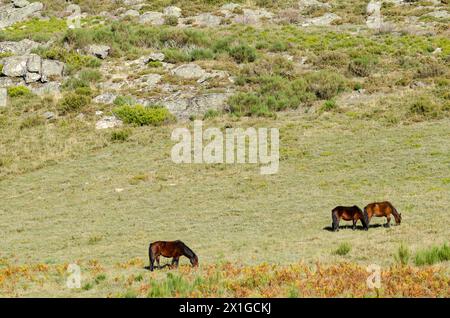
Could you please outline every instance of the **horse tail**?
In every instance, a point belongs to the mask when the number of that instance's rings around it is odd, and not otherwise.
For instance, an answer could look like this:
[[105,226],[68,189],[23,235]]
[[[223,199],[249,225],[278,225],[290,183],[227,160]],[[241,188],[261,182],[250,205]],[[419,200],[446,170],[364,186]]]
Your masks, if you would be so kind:
[[364,211],[361,211],[362,218],[361,216],[361,221],[365,229],[368,229],[369,223],[368,219],[368,215],[366,210],[364,207]]
[[365,208],[364,206],[363,213],[363,217],[367,225],[368,228],[370,222],[368,212],[367,205]]
[[154,243],[150,243],[149,246],[148,252],[149,256],[149,266],[150,270],[153,270],[153,265],[155,260],[155,256],[153,252],[152,245]]

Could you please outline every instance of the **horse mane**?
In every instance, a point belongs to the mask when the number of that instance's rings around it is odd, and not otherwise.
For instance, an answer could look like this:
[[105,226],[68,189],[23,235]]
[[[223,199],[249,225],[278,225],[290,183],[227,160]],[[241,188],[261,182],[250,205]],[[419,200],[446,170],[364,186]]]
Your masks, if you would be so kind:
[[400,215],[394,206],[389,202],[387,203],[391,206],[392,210],[392,213],[396,221],[397,223],[399,219],[400,220],[401,220],[401,216]]
[[187,257],[191,259],[196,257],[196,255],[184,242],[180,241],[177,242],[182,246],[183,251]]

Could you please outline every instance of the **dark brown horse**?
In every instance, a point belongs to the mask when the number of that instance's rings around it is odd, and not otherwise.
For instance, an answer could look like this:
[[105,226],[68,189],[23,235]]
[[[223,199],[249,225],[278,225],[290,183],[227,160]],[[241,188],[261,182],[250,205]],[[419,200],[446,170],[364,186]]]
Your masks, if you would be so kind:
[[179,262],[179,258],[182,256],[189,258],[192,265],[194,267],[198,266],[198,258],[194,252],[181,241],[177,240],[178,241],[158,241],[154,242],[149,245],[149,249],[150,271],[153,271],[154,267],[154,263],[156,259],[157,264],[157,268],[160,268],[160,256],[172,258],[172,265],[177,267]]
[[368,230],[368,221],[367,214],[363,213],[363,211],[357,206],[348,207],[340,206],[336,206],[332,211],[332,227],[333,231],[339,231],[339,225],[340,219],[347,221],[352,221],[353,223],[352,229],[355,230],[357,221],[360,220],[365,230]]
[[386,217],[387,221],[388,222],[384,225],[387,227],[391,226],[390,225],[391,215],[393,215],[395,219],[396,225],[400,225],[401,223],[402,218],[401,214],[397,212],[396,208],[389,202],[387,201],[383,201],[385,202],[377,202],[369,204],[364,208],[364,212],[367,214],[368,218],[368,223],[370,223],[371,219],[373,216],[380,217]]

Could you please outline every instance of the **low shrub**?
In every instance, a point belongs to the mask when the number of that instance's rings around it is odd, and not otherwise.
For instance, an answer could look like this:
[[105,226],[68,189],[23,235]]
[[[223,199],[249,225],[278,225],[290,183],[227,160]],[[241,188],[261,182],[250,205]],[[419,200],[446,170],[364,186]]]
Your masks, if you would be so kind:
[[427,118],[433,118],[438,117],[441,113],[441,108],[439,104],[434,101],[431,97],[424,95],[414,98],[410,103],[409,110],[409,114]]
[[59,103],[58,108],[62,114],[79,111],[85,107],[89,104],[91,100],[90,96],[82,95],[74,93],[68,93],[63,96],[63,97]]
[[166,15],[168,16],[164,16],[164,25],[175,26],[179,25],[178,24],[178,17],[171,15]]
[[410,257],[410,251],[408,247],[406,245],[402,244],[401,244],[398,249],[396,256],[395,254],[395,259],[399,264],[403,265],[403,266],[408,264]]
[[250,62],[254,62],[256,59],[256,49],[245,44],[241,44],[231,48],[228,52],[233,59],[238,63]]
[[219,116],[220,114],[221,113],[217,110],[213,109],[208,109],[205,113],[203,117],[204,120],[209,119],[211,119]]
[[450,261],[450,247],[446,243],[441,246],[437,246],[417,252],[415,256],[415,260],[414,261],[416,265],[420,266],[427,265],[431,265],[435,264],[439,262]]
[[343,256],[347,255],[350,251],[351,250],[351,246],[350,244],[345,242],[346,243],[341,243],[337,249],[333,252],[333,254]]
[[354,59],[349,63],[348,68],[351,73],[356,76],[362,77],[366,77],[370,75],[373,68],[375,64],[375,60],[370,57],[365,56],[363,57],[359,57]]
[[131,105],[125,105],[115,109],[114,114],[124,122],[128,124],[131,124],[139,126],[149,125],[158,126],[172,121],[176,118],[164,107],[158,106],[149,107],[145,107],[141,105],[129,106]]
[[325,101],[321,108],[322,111],[329,111],[333,110],[337,108],[337,104],[335,100],[331,99],[333,100],[329,100]]
[[27,96],[32,94],[30,90],[30,89],[25,86],[21,85],[18,86],[10,87],[7,88],[7,93],[9,97],[14,98],[14,97]]
[[123,142],[127,140],[131,134],[131,131],[128,129],[120,129],[122,130],[117,130],[112,132],[111,137],[111,141],[116,142]]
[[330,99],[337,95],[345,89],[346,82],[344,78],[339,74],[323,70],[316,72],[307,74],[305,77],[308,84],[308,90],[316,95],[319,99]]
[[21,123],[19,127],[21,129],[25,129],[41,125],[44,123],[44,119],[36,115],[32,115],[24,119]]
[[136,102],[134,98],[130,96],[123,96],[121,95],[116,97],[113,103],[114,105],[119,106],[132,105],[136,104]]
[[184,50],[180,49],[168,48],[162,50],[165,56],[165,61],[169,63],[187,62],[191,60],[191,56]]

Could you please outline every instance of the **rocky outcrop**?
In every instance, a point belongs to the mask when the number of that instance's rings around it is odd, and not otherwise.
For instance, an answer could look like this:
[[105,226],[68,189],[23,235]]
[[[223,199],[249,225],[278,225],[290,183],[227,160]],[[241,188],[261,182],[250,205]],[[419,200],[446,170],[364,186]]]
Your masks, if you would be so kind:
[[86,50],[88,53],[96,57],[101,59],[105,59],[108,55],[111,49],[109,46],[105,45],[102,45],[95,44],[88,46]]
[[193,20],[192,24],[193,26],[206,27],[213,27],[218,26],[222,23],[222,18],[218,16],[214,15],[210,13],[203,13],[189,19]]
[[221,111],[227,108],[227,102],[228,98],[233,94],[228,92],[226,93],[213,93],[205,94],[189,97],[179,97],[181,96],[170,97],[166,100],[158,101],[157,103],[161,104],[167,108],[170,112],[180,119],[187,119],[193,115],[200,115],[204,114],[208,109],[217,110]]
[[159,25],[163,25],[164,23],[164,17],[162,13],[158,12],[148,11],[150,12],[146,12],[140,16],[139,21],[140,23],[144,24]]
[[168,16],[181,17],[181,13],[182,11],[179,7],[173,6],[169,6],[163,9],[163,15]]
[[366,12],[368,16],[366,22],[366,24],[369,29],[373,29],[378,30],[381,28],[383,21],[381,13],[381,5],[382,5],[381,1],[377,1],[373,0],[368,3],[366,10]]
[[22,40],[17,42],[13,41],[10,41],[0,42],[0,53],[10,53],[14,55],[18,55],[29,54],[31,51],[39,46],[39,43],[36,42],[28,39],[24,39]]
[[62,78],[64,70],[64,65],[62,62],[51,60],[42,60],[41,57],[35,54],[30,54],[26,55],[6,57],[3,61],[3,66],[2,73],[9,77],[20,77],[24,78],[26,83],[30,83],[38,81],[47,82],[50,80]]
[[116,116],[105,116],[100,120],[96,122],[95,128],[98,130],[112,128],[119,127],[123,125],[123,122],[115,117]]
[[312,9],[319,8],[323,8],[330,9],[331,7],[328,3],[324,3],[316,0],[301,0],[298,2],[298,6],[301,11],[306,11]]
[[94,103],[105,104],[112,104],[116,98],[118,96],[112,93],[103,93],[103,94],[96,96],[93,100]]
[[190,64],[184,64],[172,69],[171,73],[176,76],[186,79],[198,79],[204,76],[207,73],[201,67],[196,64],[192,63],[188,63]]
[[236,15],[233,20],[235,23],[246,24],[254,25],[256,24],[260,24],[262,21],[271,19],[273,17],[273,13],[270,12],[264,9],[259,9],[255,10],[251,9],[243,9],[242,11],[243,13],[239,15]]
[[7,105],[7,89],[5,88],[0,87],[0,107],[6,107]]
[[339,16],[333,13],[327,13],[322,16],[314,18],[307,19],[302,25],[305,26],[315,25],[316,26],[327,26],[341,19]]
[[37,15],[43,8],[43,4],[39,2],[34,2],[30,3],[27,1],[21,1],[17,0],[9,4],[0,7],[0,29],[10,26],[18,22],[20,22]]

